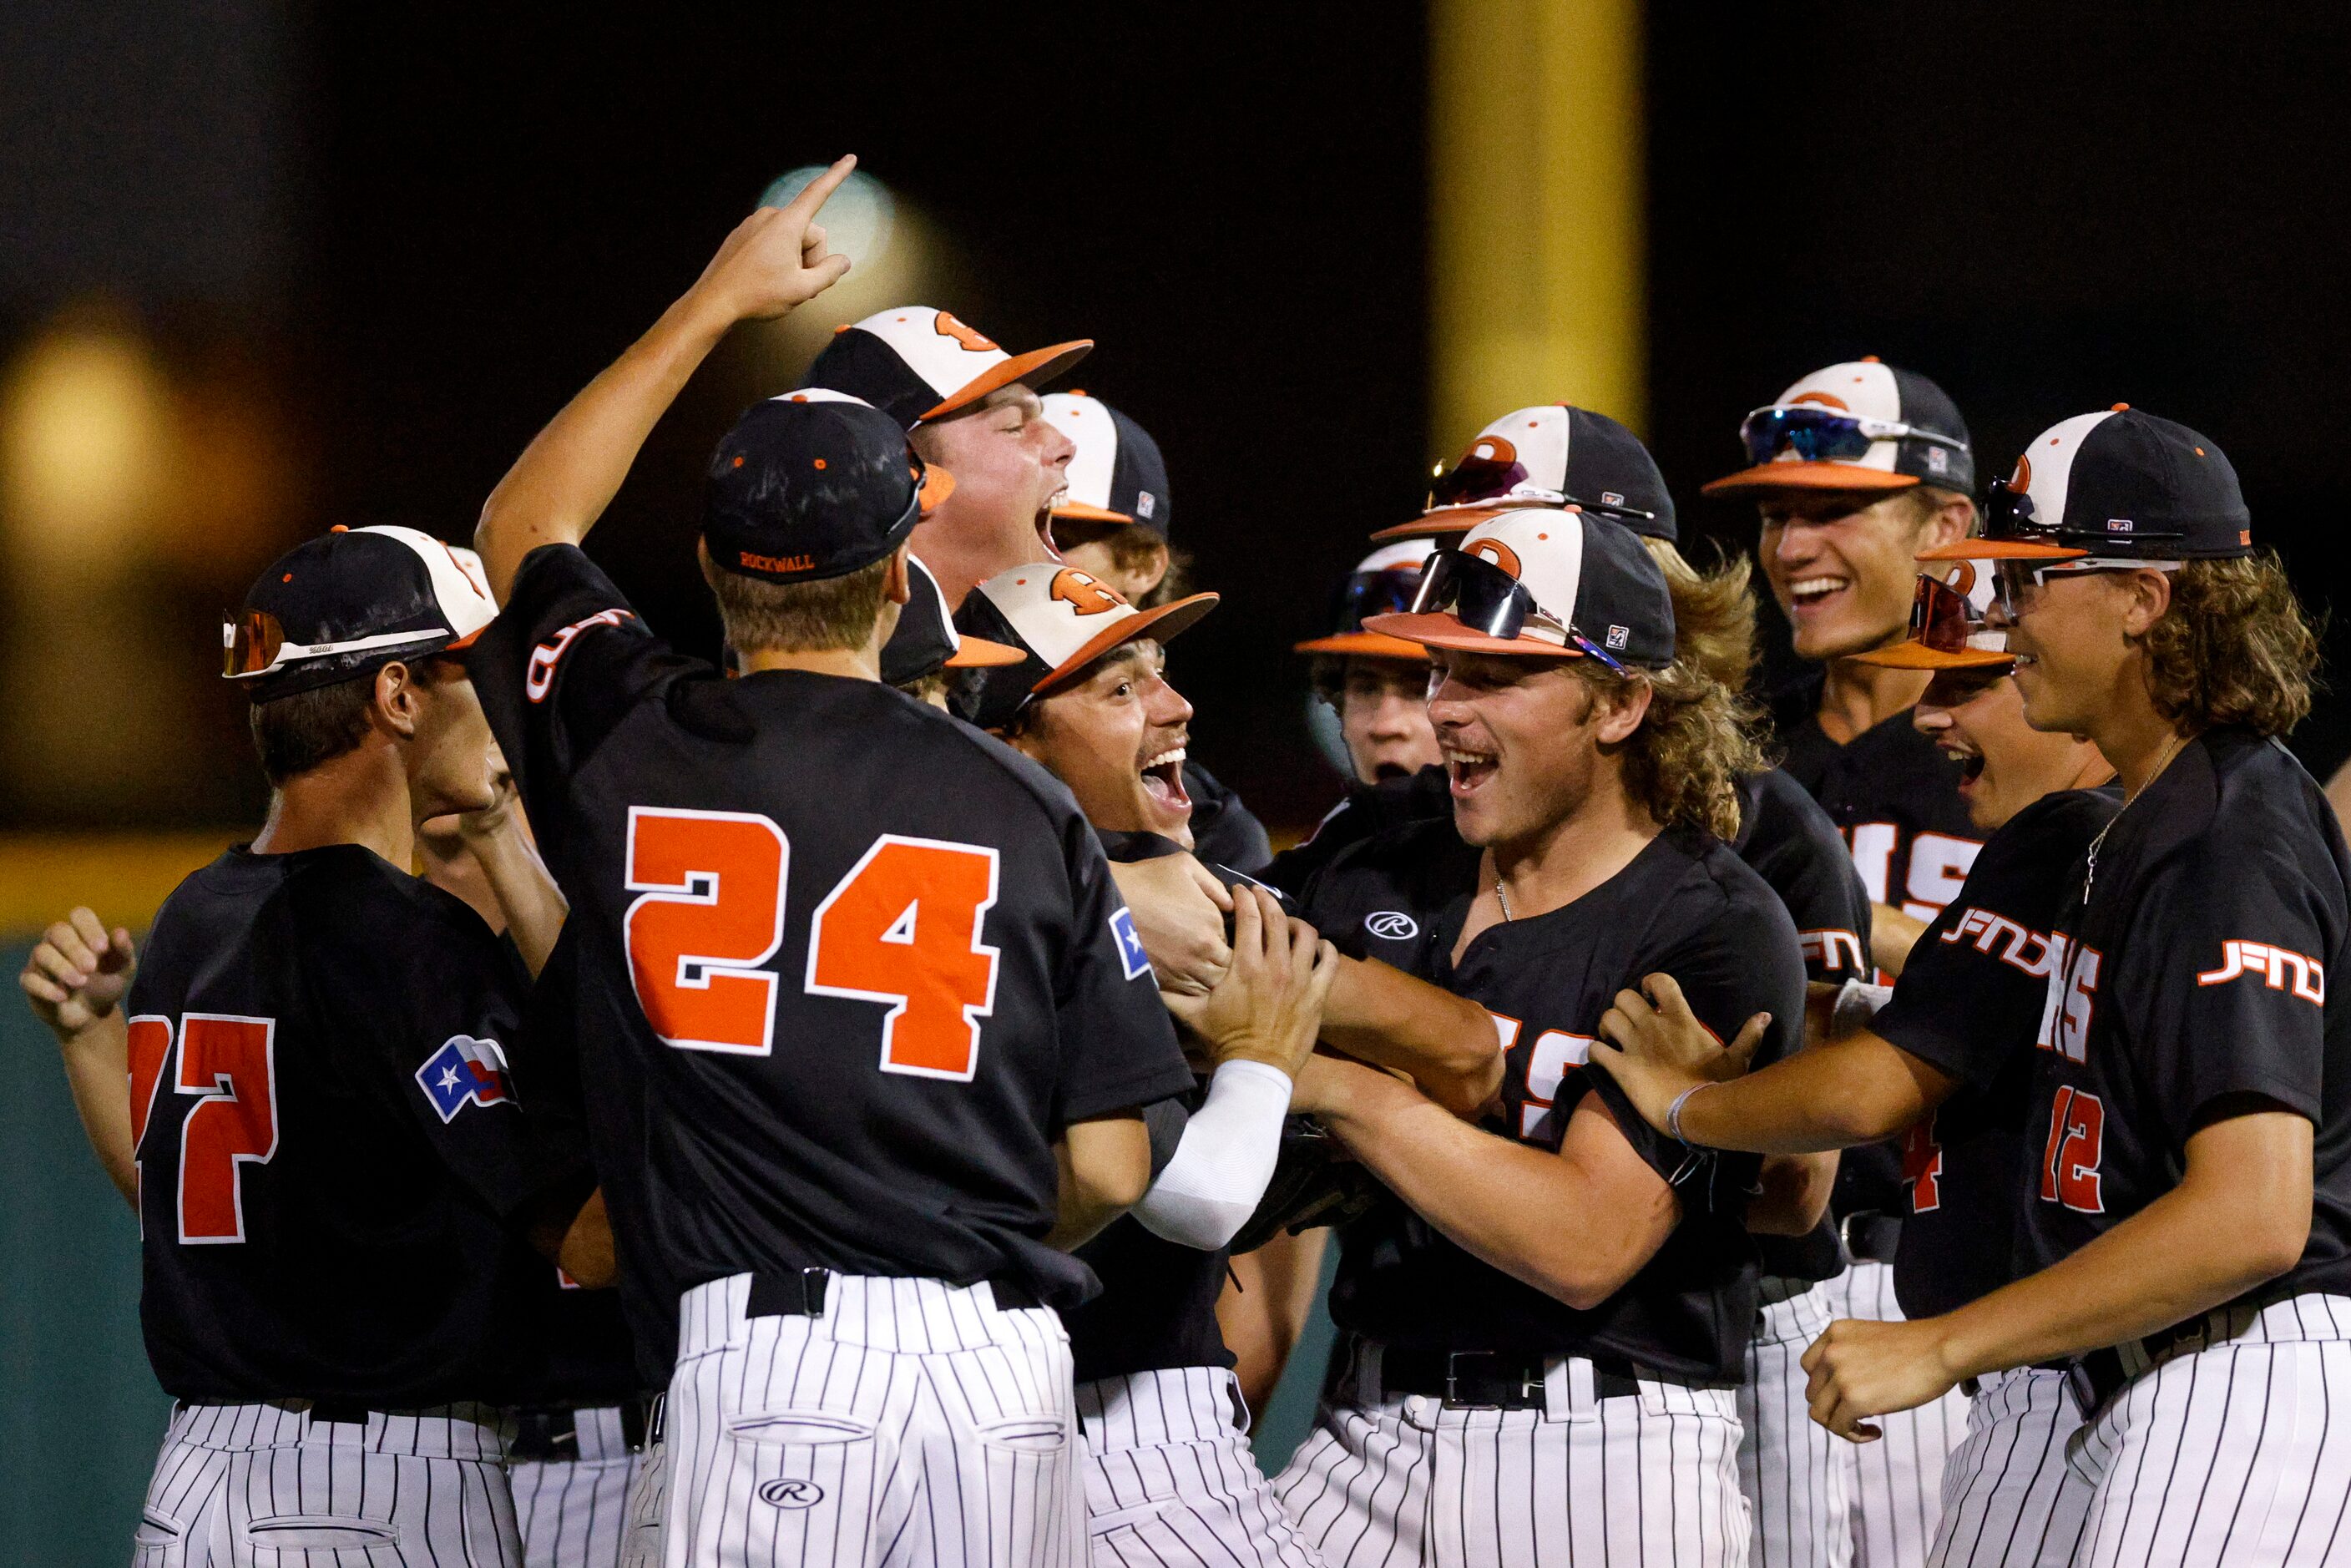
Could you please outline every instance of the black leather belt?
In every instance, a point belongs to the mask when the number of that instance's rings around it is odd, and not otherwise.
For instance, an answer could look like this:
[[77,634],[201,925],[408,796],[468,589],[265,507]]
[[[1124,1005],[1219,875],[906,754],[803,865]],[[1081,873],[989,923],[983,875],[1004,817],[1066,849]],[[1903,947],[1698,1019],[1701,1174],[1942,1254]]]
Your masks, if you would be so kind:
[[1903,1217],[1878,1210],[1857,1210],[1844,1217],[1837,1225],[1840,1240],[1848,1260],[1892,1264],[1898,1249],[1904,1224]]
[[[824,1312],[832,1271],[823,1268],[806,1268],[792,1272],[755,1271],[746,1304],[746,1317],[790,1316],[820,1317]],[[1017,1279],[996,1278],[987,1281],[999,1311],[1035,1309],[1043,1304],[1031,1286]]]
[[[578,1406],[524,1406],[513,1410],[514,1433],[507,1447],[510,1460],[520,1462],[570,1462],[580,1458],[577,1423]],[[617,1404],[626,1446],[632,1451],[643,1448],[648,1427],[649,1400],[640,1396]]]
[[2200,1347],[2209,1342],[2212,1332],[2211,1314],[2202,1314],[2170,1328],[2124,1345],[2096,1350],[2080,1357],[2065,1368],[2070,1385],[2085,1421],[2137,1375],[2126,1363],[2125,1352],[2130,1352],[2142,1372],[2191,1343]]
[[[1447,1405],[1515,1410],[1544,1407],[1547,1356],[1511,1352],[1422,1350],[1390,1345],[1381,1356],[1379,1380],[1383,1393],[1437,1397]],[[1594,1396],[1602,1399],[1638,1394],[1637,1377],[1628,1364],[1618,1370],[1594,1363]]]

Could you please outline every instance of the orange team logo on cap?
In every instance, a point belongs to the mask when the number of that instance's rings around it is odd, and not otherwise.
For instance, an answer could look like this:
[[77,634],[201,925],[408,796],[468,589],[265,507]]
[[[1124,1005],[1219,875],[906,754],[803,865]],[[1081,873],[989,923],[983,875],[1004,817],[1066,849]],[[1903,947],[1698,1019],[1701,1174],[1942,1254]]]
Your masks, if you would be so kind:
[[935,315],[935,329],[939,335],[954,339],[966,350],[977,352],[999,351],[998,345],[963,322],[950,312],[940,309]]
[[1515,580],[1522,578],[1522,566],[1519,556],[1510,546],[1496,538],[1487,538],[1467,547],[1464,553],[1488,559]]
[[1817,391],[1808,391],[1791,400],[1791,406],[1805,404],[1817,404],[1834,408],[1840,411],[1850,412],[1848,404],[1842,399],[1828,392]]
[[1480,435],[1464,455],[1460,461],[1466,463],[1474,460],[1481,460],[1499,464],[1509,464],[1517,461],[1518,455],[1514,445],[1509,439],[1497,435]]
[[1057,572],[1049,588],[1049,600],[1071,604],[1074,614],[1082,617],[1102,613],[1127,604],[1123,596],[1081,570],[1066,567]]
[[2029,455],[2020,455],[2010,483],[2010,489],[2021,493],[2029,490],[2032,475]]

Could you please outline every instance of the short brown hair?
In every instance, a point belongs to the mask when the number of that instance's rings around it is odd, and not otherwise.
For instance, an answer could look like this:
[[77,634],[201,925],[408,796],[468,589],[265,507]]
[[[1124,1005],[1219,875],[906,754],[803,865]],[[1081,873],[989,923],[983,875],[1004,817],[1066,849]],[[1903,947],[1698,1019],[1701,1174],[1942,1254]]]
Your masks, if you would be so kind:
[[1726,842],[1736,840],[1741,818],[1736,780],[1766,766],[1747,707],[1728,687],[1683,657],[1663,670],[1616,674],[1591,658],[1573,660],[1576,670],[1602,698],[1622,700],[1635,682],[1646,682],[1652,693],[1642,724],[1623,745],[1626,791],[1662,826],[1687,825],[1702,828]]
[[367,734],[377,671],[370,669],[364,675],[250,705],[248,727],[265,776],[273,788],[355,749]]
[[2241,725],[2268,737],[2288,734],[2309,713],[2319,655],[2318,632],[2302,608],[2274,552],[2264,551],[2250,558],[2187,560],[2170,574],[2170,608],[2145,633],[2149,692],[2158,713],[2192,731],[2220,725]]
[[808,582],[775,582],[706,565],[705,571],[729,645],[741,654],[755,652],[807,653],[862,647],[870,638],[885,597],[890,555],[869,565],[838,577]]
[[1675,623],[1677,654],[1735,694],[1745,693],[1755,662],[1756,602],[1750,588],[1751,564],[1744,555],[1720,560],[1712,572],[1703,572],[1690,563],[1670,540],[1645,537],[1643,541],[1661,569],[1669,588]]

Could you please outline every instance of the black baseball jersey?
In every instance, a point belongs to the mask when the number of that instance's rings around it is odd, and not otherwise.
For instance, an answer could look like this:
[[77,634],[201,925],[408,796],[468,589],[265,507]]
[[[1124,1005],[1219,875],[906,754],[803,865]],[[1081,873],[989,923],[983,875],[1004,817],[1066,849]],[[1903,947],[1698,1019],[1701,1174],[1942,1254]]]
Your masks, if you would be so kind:
[[2032,1046],[2044,1004],[2051,937],[2077,862],[2120,802],[2116,791],[2059,791],[2026,806],[1987,841],[1959,897],[1941,911],[1917,943],[1890,999],[1870,1026],[1879,1037],[1961,1081],[1952,1096],[1903,1140],[1903,1171],[1912,1201],[1894,1265],[1896,1293],[1905,1314],[1919,1318],[1952,1310],[2012,1281],[2021,1203],[2018,1172],[2031,1166],[2023,1148],[2035,1068]]
[[1408,776],[1352,785],[1343,798],[1327,812],[1305,840],[1276,855],[1263,875],[1268,883],[1293,894],[1302,889],[1314,873],[1329,864],[1340,852],[1366,838],[1409,822],[1448,818],[1452,810],[1447,770],[1441,765],[1432,765]]
[[1507,1055],[1500,1108],[1486,1129],[1539,1148],[1557,1150],[1571,1115],[1587,1094],[1596,1095],[1638,1155],[1677,1190],[1683,1216],[1657,1254],[1617,1293],[1590,1312],[1578,1311],[1479,1260],[1395,1200],[1347,1226],[1331,1308],[1339,1325],[1384,1343],[1435,1348],[1580,1354],[1626,1362],[1684,1382],[1736,1383],[1756,1311],[1756,1254],[1742,1223],[1760,1159],[1696,1151],[1649,1128],[1607,1074],[1583,1071],[1601,1017],[1619,991],[1655,971],[1676,977],[1699,1019],[1727,1040],[1759,1010],[1774,1016],[1757,1061],[1778,1060],[1801,1040],[1804,974],[1793,922],[1760,877],[1710,835],[1681,827],[1662,832],[1617,874],[1567,907],[1481,931],[1456,967],[1449,955],[1479,887],[1479,852],[1458,840],[1449,821],[1430,821],[1384,832],[1343,852],[1306,888],[1307,917],[1346,952],[1380,959],[1477,1001],[1494,1016]]
[[1263,871],[1272,857],[1268,831],[1235,792],[1197,764],[1187,761],[1183,768],[1185,789],[1193,804],[1189,825],[1195,840],[1195,853],[1202,862],[1254,876]]
[[180,1399],[226,1404],[310,1396],[404,1409],[523,1393],[503,1336],[523,1292],[548,1265],[518,1246],[512,1227],[559,1204],[578,1205],[592,1186],[584,1153],[528,1118],[507,1067],[525,979],[505,946],[462,901],[392,866],[365,847],[345,844],[261,856],[239,845],[180,884],[158,914],[128,998],[130,1087],[144,1268],[141,1315],[150,1356],[162,1386]]
[[1043,1242],[1057,1212],[1054,1143],[1064,1124],[1181,1093],[1193,1083],[1101,850],[1065,788],[1010,748],[877,682],[787,670],[734,679],[666,648],[580,549],[561,545],[533,551],[470,664],[579,936],[580,1050],[590,1135],[601,1169],[639,1166],[614,1220],[622,1265],[644,1290],[685,1290],[717,1277],[819,1267],[862,1275],[1019,1281],[1056,1306],[1081,1300],[1092,1286],[1085,1267]]
[[[1957,894],[1982,843],[1958,789],[1960,768],[1916,728],[1907,708],[1840,746],[1823,732],[1816,714],[1823,679],[1817,672],[1776,694],[1771,706],[1787,773],[1820,803],[1844,839],[1869,898],[1928,921]],[[1897,1143],[1851,1148],[1843,1154],[1832,1207],[1839,1216],[1867,1210],[1900,1215],[1906,1203]]]
[[[1869,977],[1870,901],[1841,837],[1824,811],[1784,769],[1773,768],[1738,780],[1742,821],[1732,847],[1777,894],[1796,925],[1808,980],[1831,984]],[[1758,1236],[1755,1239],[1765,1274],[1813,1281],[1834,1278],[1844,1266],[1834,1221],[1827,1216],[1804,1237]]]
[[2328,988],[2351,943],[2351,859],[2325,796],[2281,743],[2221,727],[2187,744],[2080,860],[2060,912],[2037,1041],[2024,1244],[2030,1267],[2053,1264],[2178,1185],[2189,1136],[2211,1120],[2244,1110],[2283,1107],[2314,1123],[2314,1204],[2302,1261],[2247,1297],[2265,1301],[2308,1291],[2351,1292],[2351,1011]]

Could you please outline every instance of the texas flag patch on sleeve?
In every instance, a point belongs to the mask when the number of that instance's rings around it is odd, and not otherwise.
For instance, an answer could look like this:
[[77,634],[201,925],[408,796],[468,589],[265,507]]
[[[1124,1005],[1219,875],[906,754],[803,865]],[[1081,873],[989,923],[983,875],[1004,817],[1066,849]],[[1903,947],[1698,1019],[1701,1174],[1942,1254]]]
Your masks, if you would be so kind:
[[1119,952],[1125,978],[1132,981],[1150,973],[1150,962],[1138,934],[1131,909],[1122,906],[1110,917],[1109,925]]
[[447,1124],[468,1104],[490,1105],[512,1102],[503,1049],[496,1041],[459,1034],[448,1039],[418,1071],[415,1077],[444,1124]]

